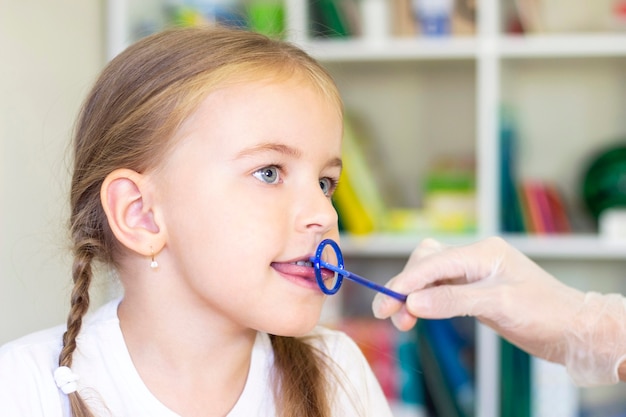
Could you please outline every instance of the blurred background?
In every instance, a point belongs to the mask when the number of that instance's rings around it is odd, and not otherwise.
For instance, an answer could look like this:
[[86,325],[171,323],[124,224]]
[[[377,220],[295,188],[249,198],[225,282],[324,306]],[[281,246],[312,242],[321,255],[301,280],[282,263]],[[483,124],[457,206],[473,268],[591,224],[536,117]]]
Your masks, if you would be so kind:
[[[411,250],[425,237],[436,237],[448,244],[463,244],[494,234],[502,236],[564,282],[585,290],[626,293],[626,0],[93,0],[0,0],[0,295],[0,344],[26,333],[64,321],[68,305],[71,262],[67,234],[67,193],[71,159],[68,146],[74,121],[81,102],[103,65],[133,41],[168,26],[222,23],[255,30],[298,43],[331,70],[346,103],[344,172],[333,202],[339,211],[343,251],[348,269],[383,283],[401,270]],[[571,384],[563,368],[530,358],[472,319],[421,322],[413,332],[399,334],[388,323],[371,319],[371,292],[346,284],[328,306],[324,320],[350,333],[367,355],[398,417],[613,417],[626,416],[625,384],[597,389],[578,389]],[[92,293],[97,304],[111,292],[106,278],[95,282]]]
[[52,2],[43,0],[0,0],[0,245],[0,339],[0,344],[28,332],[64,322],[67,309],[71,278],[67,233],[67,195],[70,160],[68,145],[74,120],[81,102],[105,60],[103,2],[97,1],[61,0]]

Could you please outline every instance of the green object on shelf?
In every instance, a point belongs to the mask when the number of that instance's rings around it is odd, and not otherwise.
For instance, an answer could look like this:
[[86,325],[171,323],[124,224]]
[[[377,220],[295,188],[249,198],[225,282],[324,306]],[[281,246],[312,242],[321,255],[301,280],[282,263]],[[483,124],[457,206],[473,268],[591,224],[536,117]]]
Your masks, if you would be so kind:
[[311,29],[314,36],[333,38],[350,36],[350,32],[346,17],[341,9],[340,0],[318,0],[309,3],[311,20]]
[[475,189],[475,180],[471,173],[459,171],[460,172],[449,171],[451,172],[441,172],[431,173],[426,180],[425,185],[426,192],[454,191],[461,192],[473,192]]
[[432,229],[439,233],[473,233],[476,229],[476,196],[475,171],[473,159],[464,157],[446,157],[434,162],[432,167],[426,175],[423,184],[423,207],[427,214]]
[[169,10],[169,19],[171,24],[175,26],[182,27],[191,27],[200,25],[204,23],[204,18],[199,10],[195,8],[188,6],[177,6],[179,7],[174,7]]
[[583,200],[591,214],[597,220],[602,212],[606,209],[616,207],[626,207],[626,139],[622,139],[619,144],[603,150],[594,157],[583,175],[582,192]]
[[250,29],[270,36],[280,38],[284,37],[285,23],[285,8],[282,0],[257,0],[249,3],[246,8],[248,17],[248,22]]
[[523,351],[504,339],[500,339],[500,362],[501,376],[500,417],[531,417],[532,412],[531,383],[531,358],[529,354]]

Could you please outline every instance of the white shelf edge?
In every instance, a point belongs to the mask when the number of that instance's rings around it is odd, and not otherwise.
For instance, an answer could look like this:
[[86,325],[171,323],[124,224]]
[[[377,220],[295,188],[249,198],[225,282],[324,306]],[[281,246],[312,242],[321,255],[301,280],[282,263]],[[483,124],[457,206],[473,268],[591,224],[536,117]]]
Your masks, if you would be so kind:
[[[493,54],[501,59],[524,58],[582,58],[605,57],[626,57],[626,34],[616,33],[571,35],[561,34],[549,34],[514,36],[510,35],[494,36],[431,38],[391,38],[374,41],[365,39],[332,39],[308,40],[297,43],[319,60],[330,62],[350,62],[404,60],[453,60],[476,59],[484,53]],[[482,44],[495,45],[495,50],[481,48]]]
[[497,39],[497,53],[503,58],[569,58],[616,57],[626,57],[626,35],[618,33],[599,33],[597,34],[544,34],[517,36],[503,36]]
[[[528,256],[535,259],[574,260],[607,260],[626,261],[626,240],[620,241],[604,239],[595,235],[575,235],[534,236],[524,235],[501,235],[505,240]],[[354,257],[392,257],[407,258],[412,252],[426,236],[414,234],[374,234],[359,236],[343,234],[340,239],[343,255]],[[478,241],[481,237],[474,235],[442,235],[432,237],[447,245],[464,245]]]
[[600,260],[622,260],[626,261],[626,240],[612,240],[604,238],[591,234],[576,234],[574,235],[536,236],[514,235],[504,235],[503,238],[528,256],[538,259],[571,259]]
[[452,37],[448,38],[391,38],[379,40],[355,39],[328,39],[299,42],[299,45],[316,58],[323,61],[347,62],[405,60],[445,60],[476,59],[478,51],[478,44],[475,37]]
[[344,255],[358,257],[408,257],[423,239],[427,237],[431,237],[445,244],[452,245],[459,245],[472,243],[478,239],[474,236],[458,235],[430,236],[411,234],[376,233],[365,235],[356,235],[342,234],[340,240],[342,251]]

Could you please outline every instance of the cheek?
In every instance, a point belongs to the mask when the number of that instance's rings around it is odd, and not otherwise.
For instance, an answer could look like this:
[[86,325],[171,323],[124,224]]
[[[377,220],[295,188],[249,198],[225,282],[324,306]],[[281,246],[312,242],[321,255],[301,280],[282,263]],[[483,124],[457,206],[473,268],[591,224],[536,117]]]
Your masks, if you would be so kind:
[[[264,265],[268,262],[264,257],[284,234],[280,226],[279,219],[271,216],[272,210],[239,200],[226,198],[221,201],[217,201],[192,220],[188,218],[185,228],[188,241],[180,240],[179,244],[188,246],[193,243],[196,247],[193,251],[197,253],[196,259],[200,262],[216,266],[221,270],[224,264],[228,268],[235,268],[240,271],[258,268],[260,264]],[[198,249],[205,252],[203,257]],[[242,264],[241,259],[247,260]]]

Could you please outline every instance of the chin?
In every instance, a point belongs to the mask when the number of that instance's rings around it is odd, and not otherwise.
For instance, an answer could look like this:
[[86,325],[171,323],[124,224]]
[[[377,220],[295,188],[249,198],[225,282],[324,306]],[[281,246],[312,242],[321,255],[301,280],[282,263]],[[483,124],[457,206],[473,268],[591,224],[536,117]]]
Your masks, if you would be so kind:
[[267,333],[278,336],[293,337],[301,337],[307,335],[315,328],[319,321],[321,312],[317,314],[295,315],[297,314],[289,315],[287,314],[276,321],[264,331]]

